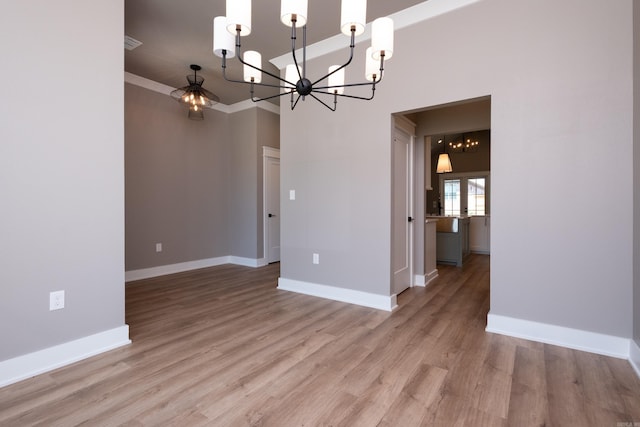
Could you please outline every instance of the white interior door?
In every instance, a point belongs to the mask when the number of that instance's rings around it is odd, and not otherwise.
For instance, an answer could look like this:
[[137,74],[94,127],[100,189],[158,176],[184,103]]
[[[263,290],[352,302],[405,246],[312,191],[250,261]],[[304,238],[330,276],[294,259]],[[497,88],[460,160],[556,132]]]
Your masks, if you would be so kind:
[[[279,157],[269,156],[264,156],[264,197],[265,231],[264,235],[265,241],[265,257],[267,262],[271,263],[280,261],[280,162]],[[271,152],[272,156],[275,153]]]
[[393,231],[392,244],[392,264],[394,293],[398,294],[411,286],[413,250],[412,237],[413,233],[412,226],[413,219],[412,206],[413,183],[412,170],[413,161],[412,156],[413,146],[411,136],[401,129],[396,128],[393,146],[393,157],[394,161],[393,176],[393,188],[392,227]]

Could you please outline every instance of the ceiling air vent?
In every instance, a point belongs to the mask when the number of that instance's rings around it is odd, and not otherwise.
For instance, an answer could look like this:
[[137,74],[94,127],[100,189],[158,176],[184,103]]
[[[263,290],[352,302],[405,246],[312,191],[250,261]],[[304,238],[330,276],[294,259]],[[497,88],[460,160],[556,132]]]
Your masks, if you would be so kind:
[[143,44],[143,43],[129,36],[125,35],[124,42],[124,48],[131,51]]

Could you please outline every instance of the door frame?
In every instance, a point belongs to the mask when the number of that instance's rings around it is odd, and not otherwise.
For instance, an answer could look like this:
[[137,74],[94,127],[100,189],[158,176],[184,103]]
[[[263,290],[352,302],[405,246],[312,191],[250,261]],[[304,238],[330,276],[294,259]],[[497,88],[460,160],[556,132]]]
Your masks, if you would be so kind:
[[[408,204],[408,208],[410,215],[413,219],[409,224],[407,247],[407,251],[409,275],[409,287],[415,286],[414,273],[414,257],[415,251],[414,246],[415,220],[415,201],[414,192],[415,190],[414,161],[415,142],[416,138],[415,132],[416,124],[404,116],[398,115],[393,115],[393,132],[391,140],[392,148],[391,152],[394,152],[395,139],[397,130],[401,131],[408,135],[409,139],[408,146],[409,150],[408,155],[407,180],[409,188],[407,190]],[[391,294],[396,295],[395,273],[393,266],[394,237],[392,234],[390,264],[391,270]],[[392,231],[395,219],[392,214],[391,224]],[[392,171],[392,179],[395,179],[395,168]],[[395,196],[392,193],[391,198],[393,204]],[[395,160],[392,159],[392,165]]]
[[268,250],[269,252],[268,223],[267,200],[268,196],[267,181],[267,170],[268,162],[272,159],[276,159],[280,162],[280,149],[266,146],[263,146],[263,185],[263,201],[262,205],[263,215],[263,259],[265,264],[269,264]]

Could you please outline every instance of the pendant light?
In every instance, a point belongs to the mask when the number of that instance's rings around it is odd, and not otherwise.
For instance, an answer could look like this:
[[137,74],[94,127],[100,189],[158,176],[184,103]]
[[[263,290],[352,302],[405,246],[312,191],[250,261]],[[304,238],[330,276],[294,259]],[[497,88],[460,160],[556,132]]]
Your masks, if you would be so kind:
[[211,92],[201,87],[205,79],[197,75],[197,71],[202,70],[199,65],[193,64],[189,67],[194,71],[194,75],[186,75],[189,85],[176,89],[170,93],[171,97],[175,99],[183,105],[189,107],[188,118],[194,120],[204,120],[204,107],[210,107],[219,102],[219,97]]
[[446,152],[446,146],[445,142],[446,140],[446,136],[444,136],[443,139],[439,140],[438,143],[443,145],[443,153],[439,154],[436,169],[436,173],[448,173],[453,171],[451,161],[449,156]]

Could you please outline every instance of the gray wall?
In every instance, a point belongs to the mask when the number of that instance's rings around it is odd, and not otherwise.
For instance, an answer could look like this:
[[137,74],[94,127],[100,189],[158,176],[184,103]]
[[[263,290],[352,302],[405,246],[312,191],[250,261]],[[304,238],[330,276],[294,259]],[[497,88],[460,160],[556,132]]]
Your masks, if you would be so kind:
[[[188,120],[185,109],[168,96],[130,84],[125,84],[125,101],[126,271],[232,255],[252,259],[262,258],[263,247],[262,222],[262,145],[279,148],[279,115],[262,109],[254,108],[231,114],[213,110],[205,111],[205,121]],[[158,254],[155,250],[156,243],[162,243],[164,250]]]
[[633,272],[634,282],[634,335],[635,341],[640,347],[640,2],[635,1],[633,5],[633,28],[634,50],[633,54],[634,62],[634,133],[633,137],[634,145],[634,178],[633,193],[634,197],[633,254],[633,262],[634,268]]
[[253,259],[263,258],[262,191],[262,146],[268,146],[279,149],[279,115],[257,108],[230,114],[229,123],[231,136],[230,159],[232,165],[228,181],[230,195],[229,200],[230,215],[229,222],[231,249],[230,255]]
[[229,225],[231,236],[231,254],[241,257],[256,258],[258,254],[256,241],[257,233],[256,216],[258,211],[257,198],[258,187],[257,160],[257,109],[252,109],[231,114],[229,119],[232,142],[230,148],[230,160],[233,165],[228,182],[230,194],[229,205],[230,210]]
[[[0,228],[0,361],[101,332],[124,326],[124,265],[123,58],[124,10],[122,1],[104,0],[85,2],[62,0],[54,2],[41,0],[26,2],[4,2],[0,19],[3,34],[1,78],[5,85],[0,102]],[[66,290],[66,308],[49,312],[49,292]]]
[[257,206],[258,210],[256,217],[257,223],[257,257],[261,258],[265,257],[264,250],[263,191],[263,146],[275,148],[280,148],[280,119],[279,115],[262,109],[257,109],[258,131],[256,149],[256,163],[258,184],[257,185],[257,198],[258,202]]
[[[486,0],[396,32],[395,52],[373,102],[340,100],[336,114],[310,100],[292,112],[281,108],[282,190],[297,189],[298,200],[282,202],[282,277],[387,295],[391,295],[390,276],[390,160],[391,114],[491,95],[492,242],[491,277],[491,313],[500,315],[625,337],[632,334],[633,245],[632,156],[633,119],[631,1]],[[310,61],[310,75],[317,75],[344,56],[343,52]],[[616,204],[616,221],[602,221],[602,211],[594,207],[594,196]],[[359,77],[366,43],[361,43],[352,67],[353,81]],[[594,167],[615,164],[606,174],[594,173]],[[321,265],[312,265],[311,253],[320,251]],[[559,185],[572,190],[570,194],[558,190]]]
[[[207,109],[204,121],[189,120],[185,108],[168,96],[126,83],[125,88],[125,166],[126,270],[132,270],[229,255],[229,213],[228,204],[229,193],[230,150],[231,144],[227,113]],[[162,243],[162,252],[156,253],[155,243]]]

